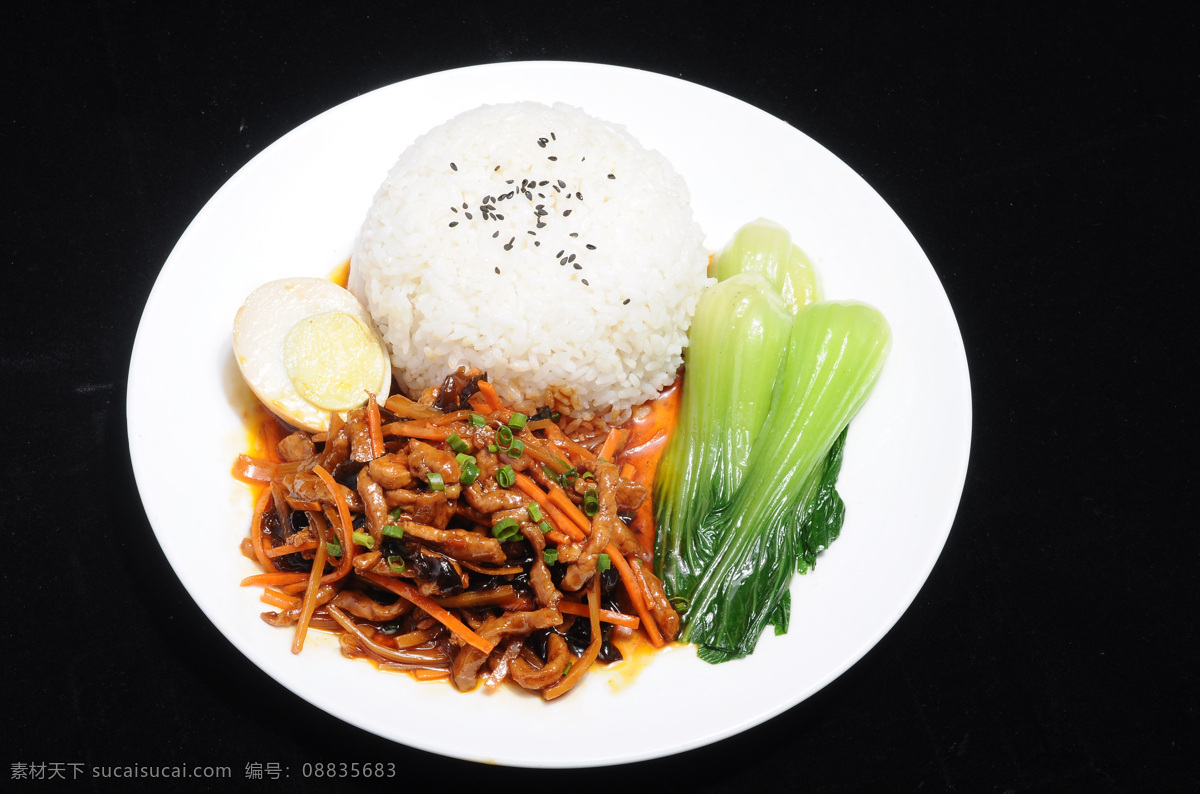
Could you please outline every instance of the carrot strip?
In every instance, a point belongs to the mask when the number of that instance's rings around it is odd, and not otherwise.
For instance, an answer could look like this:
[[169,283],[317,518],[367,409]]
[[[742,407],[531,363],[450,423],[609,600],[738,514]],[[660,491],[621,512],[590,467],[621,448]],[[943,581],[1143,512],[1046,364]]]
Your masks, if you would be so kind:
[[372,459],[382,456],[385,452],[382,428],[382,422],[378,404],[374,393],[369,393],[368,406],[368,425]]
[[526,475],[518,472],[515,476],[518,489],[535,501],[541,508],[548,519],[556,529],[576,540],[583,540],[587,535],[574,525],[572,521],[565,516],[556,508],[549,495],[544,491],[530,478]]
[[[437,681],[450,679],[450,672],[448,669],[418,668],[405,671],[415,679],[419,681]],[[380,665],[381,669],[387,663]]]
[[[341,535],[342,555],[337,569],[321,578],[321,584],[327,584],[345,577],[352,569],[354,553],[353,530],[352,521],[342,488],[322,466],[316,464],[312,471],[323,481],[336,503],[341,526]],[[318,553],[322,561],[321,570],[325,559],[318,548]],[[320,548],[325,548],[323,542]]]
[[288,585],[300,582],[305,582],[310,575],[306,573],[277,573],[268,573],[258,574],[247,577],[241,581],[240,586],[269,585]]
[[300,609],[300,620],[296,621],[296,634],[292,641],[292,654],[297,654],[304,649],[304,639],[308,633],[308,621],[312,620],[312,614],[317,608],[317,592],[320,588],[320,576],[325,569],[325,555],[329,553],[329,547],[324,544],[325,536],[318,523],[317,552],[316,557],[312,558],[312,571],[308,572],[308,587],[304,595],[304,605]]
[[543,690],[543,698],[548,701],[561,696],[574,687],[598,657],[602,643],[599,610],[599,577],[593,577],[593,586],[588,595],[588,605],[591,628],[591,642],[582,656],[573,664],[568,672],[555,683]]
[[267,586],[264,591],[264,594],[268,594],[273,596],[280,600],[287,601],[289,606],[294,605],[300,602],[301,600],[287,594],[282,590],[274,586]]
[[586,448],[568,437],[557,425],[551,424],[545,428],[548,438],[557,446],[564,449],[573,454],[578,458],[589,460],[595,459],[596,455],[591,452]]
[[263,543],[262,528],[263,517],[267,507],[268,502],[272,497],[271,489],[265,488],[255,503],[251,526],[251,542],[257,561],[268,571],[275,571],[276,568],[268,556]]
[[571,538],[555,530],[550,532],[546,533],[545,537],[552,542],[559,545],[567,544],[571,542]]
[[285,543],[266,551],[266,555],[271,558],[282,556],[288,554],[314,550],[318,547],[316,541],[311,541],[295,546]]
[[492,411],[498,410],[502,407],[502,403],[494,387],[490,382],[483,380],[478,380],[477,385],[479,393],[483,394],[484,398]]
[[266,589],[260,596],[260,601],[269,605],[274,606],[280,609],[287,609],[295,606],[298,600],[279,592]]
[[608,461],[614,461],[618,450],[624,443],[628,436],[629,431],[614,427],[611,429],[602,446],[598,456]]
[[381,431],[385,435],[391,435],[438,441],[445,440],[453,433],[453,429],[437,426],[415,426],[410,422],[394,422],[383,426]]
[[[601,621],[636,630],[640,624],[640,618],[606,609],[600,609],[599,613]],[[572,601],[562,600],[557,607],[561,613],[584,617],[589,616],[588,605]]]
[[614,544],[609,544],[605,550],[613,565],[617,568],[632,603],[640,618],[652,645],[657,648],[661,647],[665,644],[656,624],[650,615],[641,589],[628,563]]
[[264,419],[260,426],[262,431],[263,441],[268,459],[274,462],[283,462],[278,450],[278,444],[283,439],[282,429],[279,423],[274,416],[269,414]]
[[636,472],[636,468],[632,464],[626,463],[621,467],[620,474],[621,479],[631,480]]
[[585,534],[591,531],[591,523],[577,506],[573,503],[562,489],[557,487],[552,487],[549,494],[549,500],[579,527]]
[[304,580],[288,584],[280,585],[280,589],[285,593],[290,594],[301,593],[307,589],[307,575]]
[[464,641],[486,654],[490,654],[496,643],[486,641],[449,612],[438,605],[432,599],[421,594],[416,588],[401,580],[364,572],[360,576],[385,589],[408,600],[431,616]]

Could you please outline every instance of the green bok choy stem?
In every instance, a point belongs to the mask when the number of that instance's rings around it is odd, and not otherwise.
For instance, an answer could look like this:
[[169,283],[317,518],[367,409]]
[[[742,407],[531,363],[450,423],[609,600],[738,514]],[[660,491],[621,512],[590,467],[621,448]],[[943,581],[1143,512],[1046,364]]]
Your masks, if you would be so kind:
[[780,605],[786,605],[788,586],[802,556],[801,530],[808,507],[821,488],[830,451],[867,398],[882,367],[890,345],[890,329],[879,311],[860,303],[817,302],[800,309],[794,320],[786,355],[786,365],[740,486],[730,502],[705,516],[700,534],[713,537],[719,546],[711,563],[700,575],[691,594],[682,640],[699,645],[701,657],[714,662],[750,654],[767,622],[780,619]]
[[656,560],[658,571],[672,593],[686,594],[713,554],[713,537],[700,534],[702,517],[731,500],[740,483],[754,443],[768,412],[793,321],[774,287],[759,272],[733,276],[706,290],[698,302],[686,357],[686,382],[678,422],[655,476],[657,539]]

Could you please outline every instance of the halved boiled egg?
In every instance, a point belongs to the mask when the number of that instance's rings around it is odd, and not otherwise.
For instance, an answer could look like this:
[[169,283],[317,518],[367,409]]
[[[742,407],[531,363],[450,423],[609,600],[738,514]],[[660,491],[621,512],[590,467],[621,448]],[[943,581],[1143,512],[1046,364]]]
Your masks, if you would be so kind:
[[392,377],[388,351],[373,329],[370,316],[358,300],[346,290],[333,282],[317,278],[292,278],[269,282],[252,292],[235,316],[233,331],[234,353],[243,378],[261,402],[288,424],[313,432],[328,430],[330,411],[345,413],[366,403],[370,392],[382,403],[388,395]]

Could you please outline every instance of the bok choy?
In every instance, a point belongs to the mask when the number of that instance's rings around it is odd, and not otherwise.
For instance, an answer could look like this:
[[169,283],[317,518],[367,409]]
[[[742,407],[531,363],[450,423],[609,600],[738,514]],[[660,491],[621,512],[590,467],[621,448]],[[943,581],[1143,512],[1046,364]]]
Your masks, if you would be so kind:
[[698,645],[701,658],[714,663],[750,654],[767,623],[785,633],[790,612],[789,585],[794,572],[806,572],[840,532],[846,510],[836,489],[847,425],[869,394],[890,346],[890,330],[879,311],[860,303],[816,302],[820,295],[811,263],[781,226],[762,219],[743,226],[713,261],[712,273],[720,282],[703,294],[691,327],[680,419],[655,476],[656,567],[673,602],[680,606],[685,622],[682,639]]
[[701,533],[701,521],[711,510],[728,503],[739,486],[754,443],[769,410],[782,356],[791,331],[792,319],[780,296],[762,274],[751,272],[733,276],[706,290],[697,304],[687,351],[687,381],[680,408],[680,419],[659,465],[656,482],[671,483],[673,487],[660,489],[656,499],[657,547],[660,575],[673,593],[686,593],[711,559],[715,539]]
[[890,330],[879,311],[859,303],[821,302],[808,305],[797,312],[788,346],[785,368],[767,417],[752,450],[743,481],[730,503],[708,514],[701,522],[700,535],[712,535],[720,546],[690,593],[683,639],[701,646],[701,656],[711,662],[749,655],[765,625],[787,620],[781,611],[793,572],[803,563],[802,532],[830,468],[828,458],[847,425],[865,401],[883,365],[890,343]]

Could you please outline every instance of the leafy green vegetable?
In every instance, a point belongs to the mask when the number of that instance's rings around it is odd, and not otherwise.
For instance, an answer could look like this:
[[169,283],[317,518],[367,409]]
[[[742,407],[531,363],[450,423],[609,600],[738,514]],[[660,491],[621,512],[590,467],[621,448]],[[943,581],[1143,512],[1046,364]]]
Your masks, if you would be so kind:
[[803,307],[795,317],[787,349],[785,368],[740,485],[730,502],[711,511],[702,519],[698,534],[720,544],[691,589],[667,591],[673,596],[686,596],[690,602],[682,638],[700,646],[700,656],[711,663],[749,655],[767,622],[773,623],[778,631],[786,630],[789,584],[794,570],[811,568],[817,552],[837,536],[843,507],[833,488],[841,460],[840,446],[848,423],[868,397],[890,346],[890,330],[879,311],[860,303],[819,302]]
[[701,520],[712,510],[729,502],[740,484],[751,449],[767,415],[792,321],[774,287],[759,272],[735,275],[706,290],[700,298],[692,324],[686,362],[686,383],[677,424],[654,477],[657,536],[656,560],[659,572],[673,595],[686,595],[711,559],[715,541],[711,533],[701,533]]
[[712,274],[719,282],[739,273],[759,272],[771,282],[779,292],[788,310],[794,315],[803,306],[821,298],[815,271],[807,255],[797,246],[792,243],[790,235],[784,228],[769,220],[760,218],[739,228],[728,245],[714,258]]

